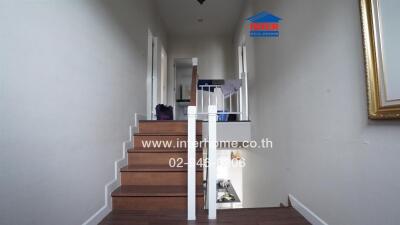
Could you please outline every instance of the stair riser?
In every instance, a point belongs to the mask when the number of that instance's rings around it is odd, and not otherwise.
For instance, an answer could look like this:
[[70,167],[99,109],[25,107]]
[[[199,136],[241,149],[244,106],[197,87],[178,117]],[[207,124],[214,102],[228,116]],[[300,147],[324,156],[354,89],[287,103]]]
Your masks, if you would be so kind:
[[[121,172],[121,184],[124,185],[183,185],[187,185],[187,171],[177,172],[168,172],[162,171],[164,172]],[[203,180],[203,172],[199,170],[196,174],[196,184],[202,184]]]
[[[160,153],[156,152],[158,153],[129,153],[128,156],[128,164],[131,165],[169,165],[170,159],[172,158],[176,160],[182,158],[184,163],[188,162],[187,161],[187,152],[177,153]],[[196,155],[197,160],[201,158],[202,156],[202,152],[197,152]]]
[[[187,197],[112,197],[113,205],[113,210],[158,210],[169,209],[176,210],[183,210],[187,209]],[[202,209],[204,204],[203,201],[203,196],[196,196],[196,204],[198,209]]]
[[[154,134],[167,134],[172,133],[187,134],[187,122],[185,121],[161,121],[159,122],[153,121],[151,122],[139,122],[139,133]],[[201,122],[197,122],[196,127],[196,133],[200,135],[202,132],[202,124]]]
[[[187,147],[187,136],[134,136],[134,146],[135,148],[146,149],[186,149]],[[201,141],[201,136],[197,136],[197,141]]]

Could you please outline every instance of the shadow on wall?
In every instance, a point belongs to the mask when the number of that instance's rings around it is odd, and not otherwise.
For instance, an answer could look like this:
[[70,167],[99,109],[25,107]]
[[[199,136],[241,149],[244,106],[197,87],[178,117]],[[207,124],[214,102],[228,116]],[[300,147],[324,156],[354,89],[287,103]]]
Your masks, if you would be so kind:
[[[112,146],[115,150],[113,156],[103,160],[107,168],[102,171],[106,171],[107,179],[104,180],[104,174],[101,180],[91,184],[91,188],[96,189],[96,195],[91,197],[95,201],[88,202],[88,210],[84,215],[83,222],[104,205],[104,185],[112,180],[112,175],[114,175],[114,161],[119,159],[121,155],[120,147],[122,142],[128,139],[128,126],[133,124],[133,116],[136,112],[144,114],[146,110],[146,99],[145,95],[146,91],[147,57],[147,41],[148,29],[150,29],[154,35],[159,37],[164,46],[166,46],[166,34],[162,27],[163,25],[157,13],[154,1],[144,0],[120,0],[116,1],[112,0],[101,0],[88,3],[95,6],[97,11],[101,14],[105,29],[113,28],[110,33],[119,45],[119,47],[125,50],[128,56],[121,54],[117,51],[109,55],[108,46],[98,46],[103,48],[105,56],[101,59],[106,63],[107,60],[120,61],[129,69],[117,69],[109,72],[108,76],[114,76],[117,74],[124,74],[124,76],[131,76],[135,77],[124,83],[123,87],[117,85],[121,81],[115,82],[111,79],[109,85],[113,86],[117,84],[116,88],[131,89],[123,97],[124,106],[128,108],[129,114],[129,118],[125,118],[124,123],[120,124],[124,134],[123,138],[119,138],[118,145]],[[101,172],[97,171],[88,175],[92,176],[97,173],[99,178]],[[87,29],[92,29],[88,26]],[[116,112],[118,116],[121,115]]]
[[[258,181],[256,176],[251,179],[244,180],[244,185],[259,184],[265,188],[249,188],[255,191],[264,189],[264,195],[259,198],[248,196],[248,200],[267,201],[268,196],[292,194],[302,201],[313,211],[330,224],[376,224],[381,220],[390,221],[398,221],[398,213],[391,210],[396,204],[390,200],[395,195],[397,186],[396,179],[391,172],[399,169],[395,159],[399,158],[399,121],[372,121],[367,119],[367,101],[366,82],[363,58],[359,1],[323,1],[307,0],[299,1],[277,0],[254,1],[256,11],[267,10],[282,18],[281,37],[276,40],[255,40],[256,82],[254,88],[258,93],[254,97],[261,106],[252,105],[250,110],[258,113],[252,118],[255,129],[252,133],[269,137],[274,141],[274,150],[268,155],[263,156],[264,160],[256,160],[261,156],[256,153],[251,156],[252,168],[262,169],[262,176],[267,181]],[[373,207],[367,207],[371,201],[375,203]],[[244,187],[244,193],[253,193]],[[332,214],[333,209],[337,214]],[[338,213],[343,216],[337,217]],[[330,206],[326,207],[328,201]]]
[[[248,31],[245,23],[243,35],[247,35],[248,41],[255,45],[252,53],[248,47],[248,54],[254,54],[254,67],[255,75],[249,73],[250,97],[253,126],[252,133],[256,135],[253,139],[258,140],[265,137],[271,138],[276,144],[272,152],[252,152],[246,153],[249,165],[244,172],[244,194],[250,206],[271,204],[277,205],[286,198],[289,191],[287,187],[289,182],[285,177],[294,173],[286,163],[292,154],[289,150],[300,148],[293,142],[299,139],[295,130],[301,130],[310,135],[300,140],[314,141],[320,143],[325,143],[326,139],[315,140],[324,132],[330,138],[341,139],[343,133],[360,131],[366,128],[371,130],[391,127],[395,129],[399,125],[400,121],[371,121],[367,119],[366,96],[365,83],[357,82],[365,77],[362,61],[361,25],[359,15],[346,5],[331,1],[308,1],[304,2],[276,1],[251,1],[253,13],[243,17],[249,17],[258,12],[265,10],[277,15],[283,19],[281,26],[281,36],[275,40],[257,39],[253,40],[248,35]],[[332,130],[322,128],[334,128],[339,125],[355,124],[352,129],[345,131]],[[261,174],[256,172],[262,168],[263,179],[260,179]],[[351,60],[342,60],[343,53]],[[348,31],[339,36],[338,31]],[[261,197],[253,193],[265,193]],[[363,97],[355,100],[352,96]],[[359,41],[354,37],[359,33]],[[339,14],[347,15],[341,18]],[[362,114],[356,114],[363,109]],[[356,112],[348,109],[355,108]]]
[[147,45],[147,31],[149,27],[165,41],[165,36],[151,0],[133,0],[101,1],[0,1],[1,51],[0,56],[2,65],[0,99],[0,121],[1,127],[0,138],[1,149],[0,154],[1,177],[3,182],[0,186],[0,216],[2,224],[80,224],[86,220],[104,205],[104,186],[114,178],[114,160],[120,159],[122,142],[129,138],[128,128],[133,122],[134,112],[143,113],[146,107],[145,93]]
[[[126,0],[118,1],[106,0],[102,0],[97,2],[98,6],[107,15],[108,21],[113,24],[116,30],[120,33],[122,33],[125,39],[124,41],[130,43],[133,51],[140,51],[140,53],[142,60],[146,60],[147,55],[147,51],[142,51],[145,50],[142,46],[147,46],[147,29],[149,25],[143,18],[149,18],[147,14],[149,10],[153,10],[151,0],[149,3],[145,3],[145,1],[132,1]],[[138,3],[142,5],[142,7],[137,7]],[[143,7],[148,8],[143,10]]]

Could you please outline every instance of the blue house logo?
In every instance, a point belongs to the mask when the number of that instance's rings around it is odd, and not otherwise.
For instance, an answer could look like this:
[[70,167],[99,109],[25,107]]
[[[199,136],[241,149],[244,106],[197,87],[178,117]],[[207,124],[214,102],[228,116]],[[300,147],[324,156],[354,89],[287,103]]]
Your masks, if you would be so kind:
[[276,38],[279,37],[280,26],[280,22],[282,19],[271,14],[267,12],[264,11],[259,13],[254,16],[247,18],[247,20],[251,22],[250,25],[250,36],[253,37],[272,37]]

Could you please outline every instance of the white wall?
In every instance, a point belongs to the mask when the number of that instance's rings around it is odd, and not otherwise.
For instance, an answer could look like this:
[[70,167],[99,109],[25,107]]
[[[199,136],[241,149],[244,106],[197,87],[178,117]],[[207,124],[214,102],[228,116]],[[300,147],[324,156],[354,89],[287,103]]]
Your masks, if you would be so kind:
[[[282,153],[274,151],[263,151],[243,151],[243,156],[246,160],[246,167],[243,168],[243,207],[277,207],[281,203],[287,202],[287,192],[285,189],[283,169],[283,162]],[[254,9],[255,5],[251,2],[246,4],[243,10],[239,24],[235,35],[233,49],[236,51],[235,56],[235,63],[237,60],[237,49],[240,44],[245,43],[246,50],[248,77],[249,101],[249,117],[252,122],[251,132],[253,140],[258,141],[266,137],[275,138],[276,131],[280,127],[273,127],[265,123],[266,118],[263,110],[273,110],[266,103],[263,96],[261,94],[268,85],[267,83],[260,83],[260,73],[264,73],[270,69],[266,65],[265,58],[261,58],[259,61],[255,59],[255,52],[260,45],[253,38],[249,37],[248,30],[248,25],[246,18],[255,15],[258,11]],[[238,71],[237,64],[235,70]],[[258,73],[257,69],[261,70]]]
[[[398,209],[400,181],[398,177],[400,152],[400,121],[371,121],[367,119],[367,105],[359,7],[359,1],[355,0],[324,1],[312,0],[293,1],[285,0],[253,1],[254,10],[250,16],[256,12],[266,10],[283,18],[281,36],[278,40],[266,40],[262,39],[254,41],[254,53],[255,74],[252,78],[254,93],[250,96],[258,105],[252,105],[254,132],[261,136],[270,136],[274,142],[273,153],[261,153],[251,161],[247,159],[247,164],[261,171],[257,176],[262,186],[253,189],[266,204],[286,198],[288,194],[292,194],[330,225],[374,225],[378,224],[393,225],[398,224],[400,220]],[[246,179],[247,175],[244,171],[244,190],[248,185]],[[259,195],[265,193],[264,199]],[[246,199],[246,189],[243,196]]]
[[145,0],[127,1],[18,1],[14,0],[0,2],[0,150],[0,223],[11,225],[36,224],[63,225],[80,224],[86,220],[104,204],[104,185],[113,178],[115,160],[121,157],[122,141],[128,139],[128,126],[133,123],[133,116],[135,112],[145,113],[145,98],[147,30],[148,26],[165,41],[165,37],[151,1]]
[[234,67],[232,57],[232,38],[228,36],[171,36],[168,39],[168,77],[169,81],[168,88],[168,93],[169,99],[168,104],[173,104],[174,100],[173,96],[174,78],[174,59],[187,58],[197,57],[199,61],[198,72],[200,79],[223,79],[227,77],[233,77]]

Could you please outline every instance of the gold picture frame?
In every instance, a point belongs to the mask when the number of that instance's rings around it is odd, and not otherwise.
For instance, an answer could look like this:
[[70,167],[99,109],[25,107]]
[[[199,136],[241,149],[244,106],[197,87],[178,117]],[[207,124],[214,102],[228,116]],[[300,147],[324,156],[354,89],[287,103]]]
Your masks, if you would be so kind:
[[370,119],[400,119],[400,104],[398,100],[393,101],[389,100],[385,100],[386,91],[383,70],[383,57],[381,39],[381,35],[379,15],[379,4],[378,0],[360,0],[361,15],[363,38],[365,61],[365,65],[367,81],[368,101],[368,114]]

